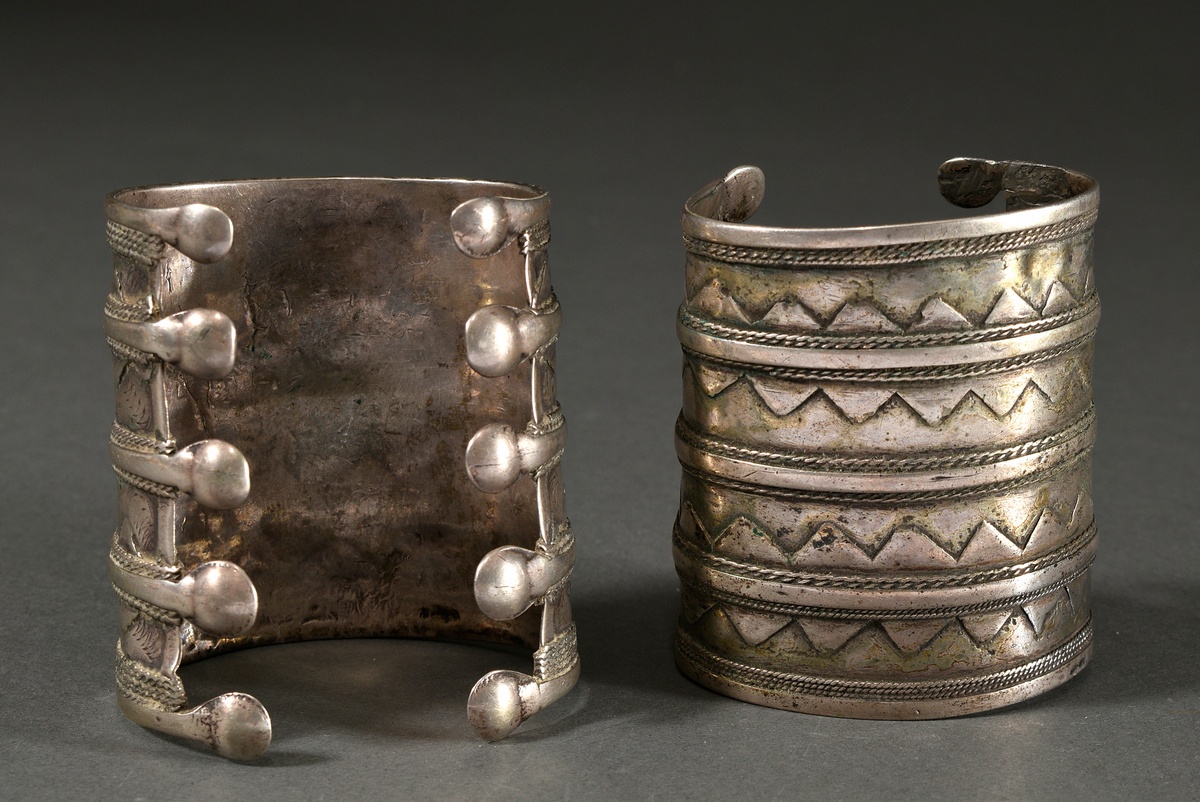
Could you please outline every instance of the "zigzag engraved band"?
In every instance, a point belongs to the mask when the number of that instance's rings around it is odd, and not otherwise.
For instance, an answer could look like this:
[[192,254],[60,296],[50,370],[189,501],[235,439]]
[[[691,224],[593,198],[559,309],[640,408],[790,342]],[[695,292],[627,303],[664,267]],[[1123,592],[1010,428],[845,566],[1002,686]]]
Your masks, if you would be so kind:
[[[703,552],[687,541],[677,526],[674,531],[673,546],[676,552],[676,561],[681,573],[692,570],[693,564],[707,568],[709,574],[719,573],[742,580],[767,582],[782,585],[839,590],[874,591],[925,591],[959,589],[1020,578],[1056,567],[1068,566],[1058,574],[1073,577],[1079,568],[1089,565],[1093,557],[1097,529],[1094,520],[1081,532],[1058,549],[1037,559],[980,571],[942,572],[931,571],[924,575],[890,573],[882,576],[809,572],[772,568],[737,561],[715,554]],[[756,598],[750,594],[753,585],[729,581],[743,591],[735,594],[743,598]],[[772,599],[781,597],[782,593],[771,594],[766,591],[758,591],[758,598]]]
[[1080,303],[1065,311],[1048,317],[1030,321],[970,330],[922,333],[853,335],[845,334],[800,334],[740,326],[699,316],[682,306],[679,313],[680,324],[699,333],[722,339],[744,343],[781,346],[793,348],[856,350],[886,349],[968,344],[996,341],[1055,329],[1090,315],[1099,308],[1098,295],[1093,292]]
[[708,241],[685,234],[683,238],[685,249],[691,254],[728,263],[782,268],[831,266],[846,267],[915,263],[937,259],[979,256],[1031,247],[1065,239],[1090,230],[1096,222],[1097,211],[1079,217],[1040,227],[979,237],[956,238],[914,243],[845,248],[783,248],[736,246]]
[[678,632],[676,642],[677,656],[703,671],[764,691],[780,691],[795,694],[810,694],[871,701],[912,701],[961,698],[1012,687],[1057,670],[1087,653],[1092,643],[1090,620],[1076,635],[1054,651],[1024,664],[998,672],[962,679],[934,681],[859,681],[814,677],[759,668],[725,658],[709,650],[685,632]]

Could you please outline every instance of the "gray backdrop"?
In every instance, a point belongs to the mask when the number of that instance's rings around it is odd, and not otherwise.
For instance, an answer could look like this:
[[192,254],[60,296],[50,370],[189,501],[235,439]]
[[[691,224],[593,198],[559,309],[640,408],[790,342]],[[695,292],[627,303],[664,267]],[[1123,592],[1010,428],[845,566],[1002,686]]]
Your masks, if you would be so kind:
[[[0,336],[4,342],[0,394],[0,670],[0,798],[502,798],[1195,798],[1198,794],[1200,541],[1195,532],[1197,226],[1192,198],[1198,165],[1194,24],[1178,15],[1006,2],[972,10],[953,5],[692,3],[675,7],[439,3],[379,5],[203,2],[9,11],[0,25]],[[238,765],[132,726],[113,705],[115,604],[104,569],[115,504],[105,442],[112,411],[110,364],[98,322],[110,272],[100,203],[106,190],[141,183],[320,174],[490,177],[540,183],[554,196],[554,281],[567,316],[559,352],[560,396],[572,426],[564,476],[580,553],[574,586],[584,677],[571,696],[498,745],[478,742],[465,722],[465,694],[483,671],[529,660],[482,648],[411,641],[325,642],[249,650],[184,669],[193,699],[236,688],[262,698],[276,722],[275,745],[258,765]],[[1065,688],[1017,708],[958,720],[913,723],[834,720],[759,708],[706,692],[677,675],[668,649],[678,602],[668,540],[680,479],[671,439],[680,396],[680,361],[672,325],[683,287],[678,215],[684,197],[738,163],[759,164],[769,176],[763,222],[815,226],[897,222],[951,215],[934,188],[937,163],[956,154],[1049,162],[1095,174],[1103,188],[1096,271],[1104,305],[1094,382],[1101,427],[1094,478],[1102,544],[1094,575],[1095,663]]]

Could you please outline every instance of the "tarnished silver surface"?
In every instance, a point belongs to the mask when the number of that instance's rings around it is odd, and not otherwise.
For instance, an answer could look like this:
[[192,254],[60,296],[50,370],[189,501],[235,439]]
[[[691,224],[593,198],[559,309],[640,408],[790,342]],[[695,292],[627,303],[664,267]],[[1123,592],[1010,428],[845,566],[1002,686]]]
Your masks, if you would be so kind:
[[116,674],[120,708],[140,725],[203,742],[234,760],[256,759],[271,743],[271,719],[257,699],[233,692],[191,707],[177,673],[182,663],[240,647],[305,639],[369,636],[445,637],[534,647],[533,673],[491,672],[469,694],[469,721],[487,739],[501,738],[575,685],[579,670],[568,583],[575,553],[558,468],[567,435],[554,384],[554,345],[562,317],[548,275],[549,199],[533,186],[485,182],[362,178],[271,180],[130,189],[111,194],[106,204],[115,275],[103,322],[114,357],[117,416],[109,439],[121,510],[108,565],[122,615]]
[[1090,494],[1090,453],[1096,432],[1091,397],[1092,341],[1100,313],[1092,276],[1092,233],[1100,195],[1092,178],[1044,165],[956,158],[940,166],[941,194],[957,205],[977,208],[1002,195],[1007,212],[948,221],[850,229],[785,229],[747,225],[763,196],[764,177],[756,167],[742,167],[690,197],[683,211],[687,295],[676,326],[684,352],[684,400],[675,441],[684,475],[673,548],[684,600],[675,653],[682,672],[713,690],[760,704],[827,715],[911,719],[953,716],[1011,704],[1056,686],[1082,669],[1092,653],[1087,574],[1097,543]]

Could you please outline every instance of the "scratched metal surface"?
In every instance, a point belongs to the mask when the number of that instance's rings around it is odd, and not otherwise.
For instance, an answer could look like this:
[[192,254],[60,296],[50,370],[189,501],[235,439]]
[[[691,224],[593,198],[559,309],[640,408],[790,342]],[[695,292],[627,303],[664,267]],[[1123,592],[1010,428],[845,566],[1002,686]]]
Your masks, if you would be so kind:
[[189,501],[177,539],[183,564],[223,558],[242,566],[255,582],[261,603],[255,628],[241,638],[200,642],[194,656],[242,645],[321,637],[398,636],[479,638],[528,646],[536,644],[536,614],[509,623],[490,620],[479,611],[472,594],[474,567],[490,549],[509,544],[533,547],[538,530],[535,495],[526,482],[493,494],[480,493],[468,480],[462,457],[471,434],[487,423],[500,422],[523,428],[529,381],[528,365],[495,380],[480,376],[468,367],[460,333],[465,319],[482,304],[524,305],[524,256],[514,247],[484,261],[467,257],[452,243],[450,214],[459,203],[486,193],[520,194],[523,188],[483,183],[367,180],[256,182],[128,193],[127,202],[157,207],[200,201],[220,207],[234,220],[235,245],[226,260],[207,266],[179,257],[168,262],[164,282],[164,314],[205,306],[226,313],[238,326],[238,357],[233,374],[222,382],[208,382],[171,370],[166,381],[172,433],[180,443],[215,437],[238,445],[252,466],[252,492],[246,503],[230,511],[209,510]]

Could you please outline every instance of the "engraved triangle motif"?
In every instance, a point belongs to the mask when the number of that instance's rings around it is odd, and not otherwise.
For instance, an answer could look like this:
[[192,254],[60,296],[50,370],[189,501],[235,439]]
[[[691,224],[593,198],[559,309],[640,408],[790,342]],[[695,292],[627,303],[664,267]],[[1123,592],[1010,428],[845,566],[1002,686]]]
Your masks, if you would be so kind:
[[1011,539],[1003,534],[991,523],[985,520],[974,531],[959,556],[959,561],[974,564],[997,562],[1020,557],[1022,553],[1021,547]]
[[[1054,397],[1034,379],[1021,377],[1011,382],[965,390],[953,387],[905,388],[898,390],[889,387],[853,386],[823,387],[810,383],[755,376],[746,379],[769,410],[779,417],[787,416],[816,398],[819,391],[845,419],[854,424],[861,424],[878,415],[889,402],[896,398],[918,420],[929,426],[939,426],[973,400],[997,419],[1006,419],[1023,404],[1055,403]],[[714,396],[740,378],[737,374],[698,364],[694,369],[707,395]]]
[[754,377],[749,380],[756,393],[773,413],[780,417],[786,416],[804,404],[818,388],[816,384],[803,384],[764,377]]
[[899,333],[902,329],[870,303],[851,302],[842,307],[827,327],[828,331],[835,332]]
[[750,646],[758,646],[789,625],[792,620],[789,616],[746,610],[731,606],[723,606],[722,610],[740,637]]
[[807,568],[839,568],[843,569],[868,568],[872,567],[872,556],[868,548],[847,531],[832,522],[825,522],[815,529],[813,533],[793,555],[793,563],[802,564]]
[[993,413],[998,418],[1008,417],[1013,411],[1029,394],[1034,393],[1038,394],[1047,401],[1053,401],[1034,379],[1022,380],[1018,378],[1006,382],[1002,381],[987,384],[978,391],[973,391]]
[[741,323],[750,323],[748,318],[738,303],[721,283],[714,279],[693,296],[687,305],[689,310],[696,312],[702,312],[710,317],[723,320],[729,320]]
[[695,623],[711,609],[716,605],[708,600],[702,600],[692,593],[684,592],[681,598],[681,613],[683,620],[690,624]]
[[712,538],[702,523],[690,502],[685,502],[681,507],[678,518],[677,524],[681,534],[695,543],[710,546],[712,542]]
[[1061,588],[1057,591],[1023,605],[1023,610],[1037,636],[1042,636],[1045,631],[1049,619],[1061,602],[1066,602],[1069,606],[1069,598]]
[[788,559],[767,533],[763,531],[747,518],[739,516],[720,533],[712,544],[714,552],[728,554],[732,556],[752,559],[758,563],[787,568],[789,564]]
[[855,387],[851,385],[844,385],[835,389],[823,389],[822,391],[846,418],[855,423],[861,423],[877,414],[881,407],[895,395],[896,391],[889,388]]
[[934,297],[925,302],[920,311],[920,317],[913,325],[909,327],[909,331],[916,332],[950,330],[966,330],[972,328],[972,323],[952,306],[939,297]]
[[1048,317],[1065,311],[1076,304],[1076,300],[1062,283],[1056,280],[1051,283],[1046,301],[1042,308],[1041,317]]
[[982,645],[994,641],[1004,627],[1012,619],[1013,609],[1004,610],[960,617],[959,622],[970,637],[978,644]]
[[900,397],[927,425],[934,426],[944,422],[962,402],[965,397],[961,390],[953,386],[939,386],[935,384],[928,387],[919,387],[905,388]]
[[711,397],[715,397],[740,379],[740,373],[720,369],[705,363],[692,360],[689,364],[692,372],[706,394]]
[[891,640],[899,649],[903,653],[914,654],[922,650],[944,630],[950,624],[950,619],[944,620],[894,621],[881,621],[881,626]]
[[[1060,280],[1051,280],[1039,310],[1011,287],[1005,288],[996,299],[982,321],[975,323],[941,296],[931,296],[923,302],[914,320],[906,324],[899,322],[869,300],[846,300],[844,296],[819,294],[815,297],[779,300],[756,322],[775,330],[796,333],[828,332],[838,334],[888,334],[970,330],[979,327],[994,327],[1059,315],[1079,302]],[[718,320],[753,325],[741,304],[719,280],[713,279],[696,293],[686,305],[689,310]],[[1084,283],[1084,293],[1090,292],[1090,271]],[[833,315],[827,324],[822,324],[820,316]]]
[[984,321],[984,326],[996,326],[1036,319],[1040,316],[1038,311],[1022,298],[1011,288],[1006,288],[999,297]]
[[[975,525],[961,546],[952,545],[960,540],[911,523],[907,516],[880,516],[874,521],[859,521],[863,527],[876,527],[874,531],[854,532],[845,523],[826,520],[814,524],[809,534],[798,532],[788,542],[801,544],[796,548],[785,547],[768,528],[740,514],[713,537],[688,502],[680,513],[679,531],[698,543],[711,542],[713,551],[737,560],[745,559],[782,568],[794,566],[848,570],[888,568],[902,570],[950,569],[964,565],[995,565],[1057,548],[1079,531],[1075,524],[1063,524],[1069,510],[1091,509],[1087,489],[1080,491],[1074,504],[1051,501],[1049,506],[1037,508],[1028,520],[1009,531],[1008,526],[985,518]],[[1022,513],[1016,507],[1011,514]]]
[[812,314],[803,304],[782,301],[775,304],[760,321],[778,329],[786,331],[808,332],[819,331],[822,327]]
[[825,652],[834,652],[839,650],[869,625],[866,621],[843,621],[827,619],[803,618],[797,618],[797,622],[810,642],[819,650]]
[[873,564],[893,570],[906,570],[936,568],[954,568],[957,564],[957,560],[944,546],[936,542],[930,534],[915,528],[902,528],[894,531],[873,559]]

